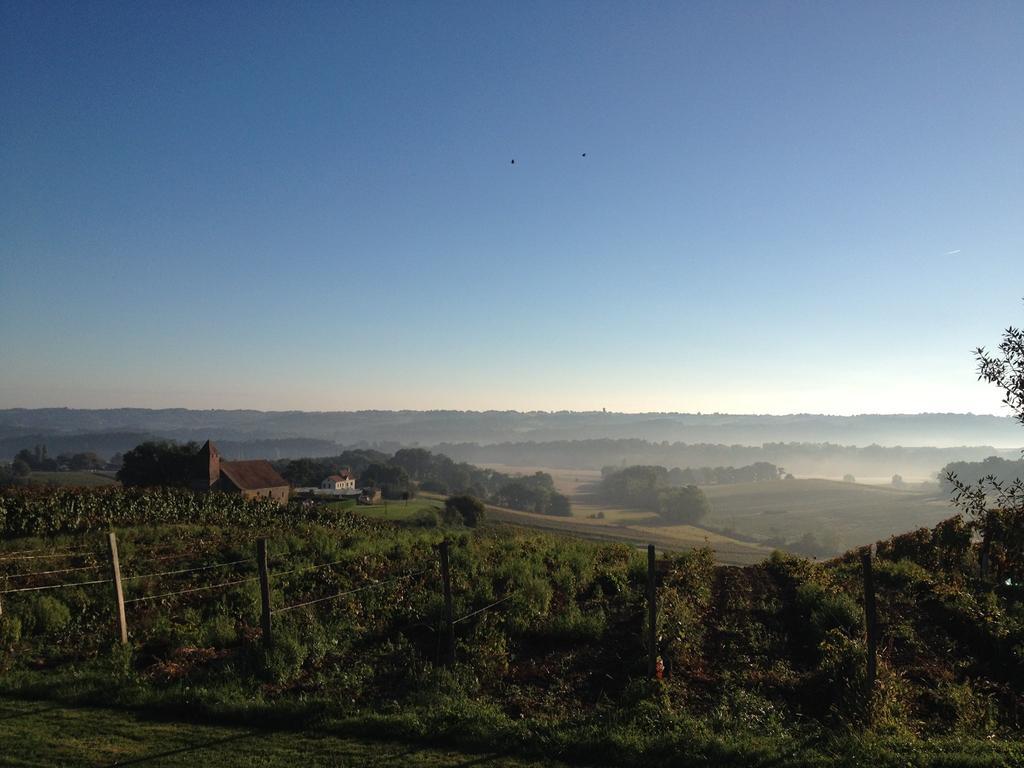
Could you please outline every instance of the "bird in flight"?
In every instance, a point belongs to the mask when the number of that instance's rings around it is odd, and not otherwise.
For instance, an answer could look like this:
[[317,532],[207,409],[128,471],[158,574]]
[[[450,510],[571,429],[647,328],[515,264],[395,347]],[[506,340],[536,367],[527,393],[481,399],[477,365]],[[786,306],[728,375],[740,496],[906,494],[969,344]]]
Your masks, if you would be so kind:
[[588,154],[584,152],[583,154],[582,152],[582,157],[584,157],[584,159],[587,155]]
[[515,159],[512,159],[511,162],[512,165],[516,164],[515,163]]

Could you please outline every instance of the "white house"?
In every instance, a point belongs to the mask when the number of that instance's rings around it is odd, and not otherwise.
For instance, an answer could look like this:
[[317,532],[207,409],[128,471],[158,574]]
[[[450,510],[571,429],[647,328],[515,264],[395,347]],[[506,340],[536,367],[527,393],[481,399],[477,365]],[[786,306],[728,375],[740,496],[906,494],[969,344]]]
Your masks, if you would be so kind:
[[350,471],[346,469],[337,474],[329,475],[321,484],[321,489],[335,491],[351,490],[355,489],[355,478]]

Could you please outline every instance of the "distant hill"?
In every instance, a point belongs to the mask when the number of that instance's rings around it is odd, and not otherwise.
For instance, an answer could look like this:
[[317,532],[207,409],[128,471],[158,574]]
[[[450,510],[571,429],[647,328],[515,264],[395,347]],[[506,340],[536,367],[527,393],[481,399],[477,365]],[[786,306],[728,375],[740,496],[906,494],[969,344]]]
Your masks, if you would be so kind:
[[[473,411],[370,411],[332,412],[160,409],[97,409],[44,408],[0,410],[0,455],[44,437],[52,455],[58,451],[52,438],[75,438],[75,450],[90,434],[121,450],[139,442],[134,436],[159,436],[181,440],[216,438],[222,443],[231,442],[248,455],[264,440],[263,449],[283,450],[285,455],[323,455],[335,450],[335,445],[395,448],[402,446],[453,443],[489,444],[610,439],[635,439],[653,442],[760,446],[765,443],[831,443],[848,446],[991,446],[997,449],[1014,449],[1024,445],[1024,430],[1009,417],[965,414],[914,414],[839,416],[809,414],[763,415],[648,413]],[[296,441],[285,447],[276,441]],[[86,448],[109,453],[112,449]]]

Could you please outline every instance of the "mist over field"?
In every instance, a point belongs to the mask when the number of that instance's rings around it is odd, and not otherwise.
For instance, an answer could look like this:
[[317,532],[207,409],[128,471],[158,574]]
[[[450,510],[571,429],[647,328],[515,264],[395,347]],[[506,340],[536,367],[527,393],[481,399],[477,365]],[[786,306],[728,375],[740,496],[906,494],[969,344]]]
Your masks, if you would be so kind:
[[949,461],[978,460],[991,456],[1014,457],[1022,436],[1010,417],[962,414],[865,415],[855,416],[650,413],[471,411],[381,411],[329,412],[161,409],[9,409],[0,411],[0,458],[7,460],[27,445],[46,444],[51,454],[92,451],[104,456],[123,452],[148,439],[196,440],[216,439],[226,454],[238,458],[286,458],[330,456],[350,447],[369,447],[387,451],[414,446],[433,448],[460,461],[560,468],[598,469],[605,465],[652,464],[670,467],[737,466],[768,460],[800,476],[840,478],[847,474],[886,479],[895,472],[913,480],[934,478]]
[[0,410],[0,440],[30,434],[59,436],[121,432],[145,433],[183,440],[204,438],[211,433],[221,440],[319,440],[345,445],[364,443],[410,445],[452,443],[546,442],[564,440],[619,439],[625,438],[659,442],[712,443],[730,445],[760,445],[766,442],[802,442],[858,445],[955,447],[968,445],[1010,449],[1021,446],[1021,437],[1011,417],[967,414],[871,414],[848,416],[809,414],[777,415],[658,413],[471,411],[426,410],[322,412],[249,410],[15,408]]

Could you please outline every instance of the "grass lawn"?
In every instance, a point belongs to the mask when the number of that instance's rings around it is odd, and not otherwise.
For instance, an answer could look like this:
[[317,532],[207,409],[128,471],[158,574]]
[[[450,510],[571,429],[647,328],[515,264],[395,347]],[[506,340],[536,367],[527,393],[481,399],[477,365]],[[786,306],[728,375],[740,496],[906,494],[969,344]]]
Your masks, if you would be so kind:
[[90,487],[114,485],[118,484],[117,480],[107,475],[83,471],[52,472],[48,471],[33,471],[29,477],[29,483],[36,485],[55,485],[71,487]]
[[318,728],[305,731],[275,731],[141,719],[126,711],[58,705],[43,701],[0,699],[0,764],[14,768],[125,766],[132,765],[166,768],[206,766],[249,768],[343,766],[410,766],[414,768],[436,768],[442,766],[475,766],[499,768],[532,768],[559,763],[541,763],[493,755],[461,753],[447,750],[413,747],[400,743],[371,741],[332,735]]

